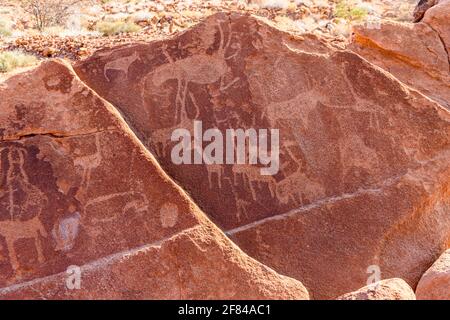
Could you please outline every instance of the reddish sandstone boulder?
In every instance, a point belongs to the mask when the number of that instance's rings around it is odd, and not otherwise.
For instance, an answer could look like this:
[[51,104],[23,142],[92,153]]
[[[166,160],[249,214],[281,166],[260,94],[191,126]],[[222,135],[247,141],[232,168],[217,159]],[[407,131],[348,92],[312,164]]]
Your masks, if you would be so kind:
[[428,25],[437,32],[442,42],[445,47],[450,61],[449,51],[450,53],[450,29],[449,27],[450,23],[449,19],[450,15],[450,0],[439,0],[435,6],[426,11],[422,22]]
[[[280,275],[245,255],[212,224],[182,190],[168,177],[126,124],[115,108],[83,84],[69,66],[59,61],[50,61],[29,72],[15,76],[0,84],[0,249],[0,298],[209,298],[222,299],[231,298],[308,299],[308,293],[299,281]],[[66,269],[70,266],[79,266],[81,270],[81,288],[76,290],[68,290]]]
[[417,286],[416,293],[417,299],[432,300],[450,300],[450,249],[442,254],[439,258],[425,273],[420,280]]
[[398,278],[394,278],[380,281],[369,285],[358,290],[350,293],[345,294],[337,298],[337,300],[416,300],[414,293],[410,286],[403,280]]
[[262,299],[308,299],[308,294],[305,288],[296,280],[278,275],[274,271],[247,257],[235,247],[230,245],[229,240],[211,226],[197,226],[178,233],[174,237],[124,252],[119,252],[85,264],[80,268],[81,280],[79,289],[74,287],[76,283],[69,268],[68,273],[64,272],[18,285],[0,289],[0,298],[5,299],[39,299],[43,298],[58,299]]
[[414,17],[413,22],[417,22],[421,21],[428,9],[429,9],[435,5],[440,1],[438,0],[420,0],[415,9],[414,8],[413,17]]
[[[425,270],[448,245],[450,234],[449,196],[450,168],[450,114],[443,106],[404,85],[391,75],[350,51],[337,51],[313,36],[297,38],[273,28],[253,17],[234,14],[216,14],[195,27],[169,40],[127,46],[99,51],[90,58],[76,65],[75,70],[82,80],[121,111],[131,127],[170,175],[187,191],[206,213],[248,254],[279,272],[301,280],[316,298],[334,298],[366,284],[368,266],[379,265],[383,278],[401,277],[414,287]],[[280,129],[280,171],[274,175],[261,175],[258,166],[246,164],[176,165],[171,158],[173,129],[183,128],[192,133],[194,120],[201,120],[204,128]],[[433,68],[430,73],[439,78],[440,88],[448,88],[442,68],[447,64],[437,34],[422,26],[432,36],[430,41],[437,58],[428,62]],[[439,89],[435,100],[444,102],[448,93]],[[428,47],[414,47],[423,56]],[[428,64],[417,65],[419,71]]]
[[379,29],[360,26],[354,27],[351,49],[359,54],[369,61],[389,72],[407,85],[417,90],[450,109],[450,69],[448,52],[450,48],[450,21],[449,16],[450,2],[445,2],[429,10],[423,22],[416,24],[412,24],[393,22],[385,22],[381,24]]

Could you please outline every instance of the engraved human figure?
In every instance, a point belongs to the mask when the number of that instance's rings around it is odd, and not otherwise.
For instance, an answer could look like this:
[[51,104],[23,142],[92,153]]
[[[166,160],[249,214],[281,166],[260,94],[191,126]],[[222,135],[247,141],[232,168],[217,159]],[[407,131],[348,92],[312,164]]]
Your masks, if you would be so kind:
[[44,255],[40,236],[47,237],[46,231],[39,218],[42,210],[48,200],[43,192],[34,185],[30,183],[29,178],[24,168],[25,159],[27,154],[26,150],[14,147],[8,147],[1,150],[0,154],[6,151],[6,161],[2,161],[1,168],[2,179],[3,183],[0,188],[0,236],[4,238],[7,246],[9,262],[16,273],[18,273],[19,265],[15,245],[18,240],[25,239],[34,239],[38,260],[41,264],[44,260]]

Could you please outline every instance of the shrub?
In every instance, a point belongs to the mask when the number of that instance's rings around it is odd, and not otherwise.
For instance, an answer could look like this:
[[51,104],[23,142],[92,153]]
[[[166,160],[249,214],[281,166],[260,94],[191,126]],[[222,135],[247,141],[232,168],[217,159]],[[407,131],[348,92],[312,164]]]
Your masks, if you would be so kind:
[[116,35],[116,34],[125,33],[131,33],[139,31],[141,29],[139,26],[132,22],[124,21],[103,21],[96,24],[96,30],[105,36]]
[[362,20],[367,16],[368,12],[365,8],[357,7],[352,6],[348,1],[349,0],[341,0],[336,6],[336,10],[335,15],[336,17],[352,21],[358,21]]
[[71,11],[75,5],[88,1],[89,0],[21,0],[21,3],[24,10],[32,15],[35,21],[35,25],[37,29],[41,31],[47,27],[64,23],[64,20],[70,15]]
[[37,63],[37,58],[31,55],[23,53],[19,51],[6,51],[4,52],[0,52],[0,72],[9,72],[15,69],[20,67],[24,67],[33,65]]

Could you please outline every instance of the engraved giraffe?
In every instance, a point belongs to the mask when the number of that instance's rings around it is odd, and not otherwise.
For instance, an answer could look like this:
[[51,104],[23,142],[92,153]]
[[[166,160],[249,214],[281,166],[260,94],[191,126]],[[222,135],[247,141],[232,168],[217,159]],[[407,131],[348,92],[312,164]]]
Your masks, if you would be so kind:
[[[34,240],[39,262],[41,263],[45,260],[40,236],[47,237],[47,233],[39,218],[43,207],[48,200],[44,193],[30,182],[28,175],[25,171],[24,167],[25,159],[27,154],[26,150],[13,147],[7,147],[0,150],[0,153],[6,150],[8,168],[2,161],[1,172],[6,172],[6,177],[5,182],[0,189],[0,207],[5,208],[6,218],[0,213],[0,219],[7,218],[0,221],[0,234],[5,240],[8,251],[8,258],[13,269],[17,274],[19,267],[18,256],[15,248],[15,244],[18,240],[30,238]],[[31,214],[33,215],[31,219],[22,220]]]
[[186,103],[186,99],[189,92],[188,86],[190,82],[203,85],[211,84],[220,80],[220,90],[222,91],[227,89],[240,79],[235,77],[229,84],[224,84],[224,77],[228,71],[227,60],[231,59],[237,55],[237,51],[230,56],[226,56],[226,52],[230,45],[233,33],[230,30],[227,41],[225,38],[221,23],[224,21],[219,21],[217,25],[220,37],[219,49],[211,55],[203,54],[196,54],[176,61],[171,57],[167,51],[167,47],[163,47],[162,51],[169,63],[156,68],[153,73],[152,80],[156,86],[160,86],[167,81],[173,79],[177,79],[177,92],[175,102],[176,109],[175,112],[175,121],[181,121],[187,118]]

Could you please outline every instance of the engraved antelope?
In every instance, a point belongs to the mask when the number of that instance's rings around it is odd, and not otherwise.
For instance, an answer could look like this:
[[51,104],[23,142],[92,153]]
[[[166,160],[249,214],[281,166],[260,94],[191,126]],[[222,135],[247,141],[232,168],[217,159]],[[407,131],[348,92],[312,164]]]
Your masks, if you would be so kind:
[[100,139],[100,133],[95,133],[95,153],[83,156],[77,158],[73,161],[75,166],[79,166],[83,168],[83,172],[82,179],[80,186],[88,188],[89,186],[91,175],[92,170],[97,168],[100,164],[102,160],[101,148]]
[[246,183],[251,192],[253,200],[257,201],[256,194],[255,183],[258,188],[262,184],[266,183],[270,192],[272,198],[275,197],[276,187],[276,181],[274,177],[270,175],[261,175],[260,168],[255,166],[249,165],[245,165],[237,164],[232,167],[234,185],[236,186],[238,185],[237,176],[241,175],[245,186]]

